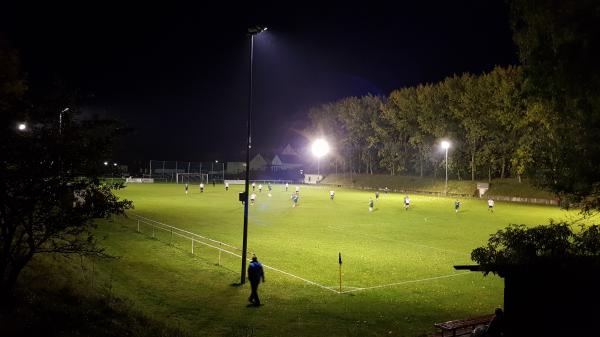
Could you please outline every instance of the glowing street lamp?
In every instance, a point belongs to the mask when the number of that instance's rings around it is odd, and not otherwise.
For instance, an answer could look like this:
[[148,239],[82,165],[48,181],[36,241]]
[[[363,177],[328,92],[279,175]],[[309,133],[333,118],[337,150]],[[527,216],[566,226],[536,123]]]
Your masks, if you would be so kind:
[[312,153],[317,157],[318,177],[317,179],[321,178],[320,177],[320,158],[324,156],[329,152],[330,148],[328,143],[323,139],[318,139],[313,142],[312,147]]
[[27,129],[27,125],[24,123],[19,123],[17,127],[18,130],[21,131],[26,131]]
[[442,148],[445,149],[445,195],[447,194],[448,176],[448,149],[450,146],[450,142],[444,140],[441,143]]

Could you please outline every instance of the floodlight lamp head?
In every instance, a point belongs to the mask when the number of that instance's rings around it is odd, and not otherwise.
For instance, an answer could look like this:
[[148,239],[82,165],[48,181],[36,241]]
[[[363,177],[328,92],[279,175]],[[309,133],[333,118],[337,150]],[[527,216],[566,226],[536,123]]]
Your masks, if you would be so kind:
[[17,127],[19,131],[25,131],[27,129],[27,125],[24,123],[19,123]]
[[442,141],[441,144],[442,148],[447,150],[450,146],[450,142],[446,141]]
[[251,35],[257,35],[267,30],[267,27],[260,25],[255,25],[255,26],[248,28],[248,34]]
[[321,158],[329,152],[329,144],[323,139],[318,139],[313,142],[312,147],[312,152],[317,158]]

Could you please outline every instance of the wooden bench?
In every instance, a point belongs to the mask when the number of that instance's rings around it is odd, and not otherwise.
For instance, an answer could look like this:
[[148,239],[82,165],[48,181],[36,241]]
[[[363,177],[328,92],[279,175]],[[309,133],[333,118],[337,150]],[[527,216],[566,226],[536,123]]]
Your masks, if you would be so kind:
[[494,316],[495,315],[487,315],[483,316],[465,319],[459,320],[455,320],[439,323],[434,324],[435,327],[441,330],[441,336],[460,336],[470,334],[473,330],[473,329],[479,325],[488,325]]

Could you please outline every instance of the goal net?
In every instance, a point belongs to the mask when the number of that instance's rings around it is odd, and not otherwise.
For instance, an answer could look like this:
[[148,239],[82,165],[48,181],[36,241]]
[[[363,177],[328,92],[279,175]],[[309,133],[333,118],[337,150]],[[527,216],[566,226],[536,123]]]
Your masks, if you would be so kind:
[[208,174],[202,173],[177,173],[176,176],[176,182],[177,184],[182,183],[203,183],[208,184]]

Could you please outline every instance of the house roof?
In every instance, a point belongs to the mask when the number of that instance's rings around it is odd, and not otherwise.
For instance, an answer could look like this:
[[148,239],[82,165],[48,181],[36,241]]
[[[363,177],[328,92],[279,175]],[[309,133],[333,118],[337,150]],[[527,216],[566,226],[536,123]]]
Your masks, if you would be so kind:
[[278,155],[283,164],[301,164],[301,161],[299,157],[295,155],[290,155],[280,154],[282,155]]

